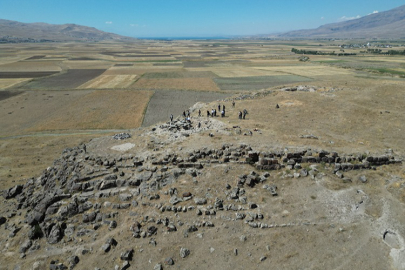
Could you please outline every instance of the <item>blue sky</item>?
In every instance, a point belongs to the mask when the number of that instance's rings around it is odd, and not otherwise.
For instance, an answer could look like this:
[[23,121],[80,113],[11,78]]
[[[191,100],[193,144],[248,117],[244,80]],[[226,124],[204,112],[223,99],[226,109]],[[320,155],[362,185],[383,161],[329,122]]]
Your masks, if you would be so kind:
[[385,11],[405,4],[403,0],[391,0],[387,1],[375,0],[265,0],[142,0],[48,0],[0,0],[0,18],[25,22],[43,22],[55,24],[74,23],[94,27],[101,30],[134,37],[204,37],[235,35],[247,35],[264,34],[317,27],[324,24],[331,23],[367,15],[373,12]]

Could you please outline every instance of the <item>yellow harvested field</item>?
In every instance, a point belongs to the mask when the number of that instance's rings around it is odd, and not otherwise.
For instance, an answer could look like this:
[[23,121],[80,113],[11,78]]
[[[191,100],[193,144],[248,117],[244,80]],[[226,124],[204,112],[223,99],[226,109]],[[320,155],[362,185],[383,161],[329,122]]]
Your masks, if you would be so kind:
[[94,79],[89,81],[78,87],[76,88],[81,89],[95,89],[116,88],[125,88],[129,86],[134,82],[137,75],[100,75]]
[[36,132],[52,130],[66,130],[99,129],[128,129],[140,127],[143,119],[143,114],[153,93],[152,91],[109,90],[95,90],[79,97],[65,104],[48,116],[42,119],[29,128],[26,132]]
[[212,91],[216,91],[220,90],[213,80],[209,78],[173,78],[155,79],[151,79],[141,78],[132,86],[141,89],[164,89],[187,90],[191,90]]
[[14,86],[22,82],[24,82],[32,79],[30,78],[18,78],[16,79],[0,79],[0,89],[6,89],[6,88]]
[[291,74],[302,76],[310,77],[317,76],[340,75],[344,75],[351,74],[351,72],[345,69],[340,68],[336,68],[328,66],[311,66],[309,65],[304,67],[302,66],[289,66],[267,67],[254,67],[257,69],[262,70],[266,70]]
[[61,61],[19,61],[21,62],[17,62],[1,65],[0,66],[0,72],[33,72],[54,71],[61,71],[62,69],[60,65]]

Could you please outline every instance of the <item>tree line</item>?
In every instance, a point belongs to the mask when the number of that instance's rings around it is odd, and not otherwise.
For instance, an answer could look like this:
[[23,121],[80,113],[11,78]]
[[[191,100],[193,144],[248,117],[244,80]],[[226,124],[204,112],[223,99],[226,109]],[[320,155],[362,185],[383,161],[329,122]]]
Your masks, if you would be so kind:
[[335,51],[331,52],[318,51],[312,50],[302,50],[294,48],[292,48],[291,51],[292,52],[296,54],[300,54],[315,55],[326,55],[343,56],[352,56],[357,54],[355,53],[335,53]]

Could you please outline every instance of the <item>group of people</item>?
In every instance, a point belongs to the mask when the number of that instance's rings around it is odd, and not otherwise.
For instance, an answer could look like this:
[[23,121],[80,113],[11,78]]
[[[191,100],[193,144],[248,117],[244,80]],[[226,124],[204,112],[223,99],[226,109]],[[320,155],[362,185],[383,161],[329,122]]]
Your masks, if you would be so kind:
[[239,111],[238,117],[240,118],[238,119],[245,119],[245,118],[248,113],[248,112],[245,108],[242,113],[242,111]]
[[[217,112],[216,108],[215,108],[211,110],[211,113],[208,109],[207,112],[207,117],[215,117],[217,116]],[[218,111],[220,111],[221,117],[225,117],[225,113],[226,113],[225,109],[225,105],[222,105],[222,109],[221,111],[221,106],[219,103],[218,107]]]
[[[207,110],[207,117],[216,117],[217,115],[217,109],[215,108],[214,108],[210,110]],[[226,111],[224,103],[222,106],[222,110],[221,111],[221,106],[219,103],[218,105],[218,110],[220,113],[221,117],[225,117]],[[187,111],[183,111],[183,116],[186,120],[187,121],[191,123],[191,119],[190,112],[188,109]],[[240,118],[238,119],[245,119],[248,112],[245,108],[243,111],[239,111],[238,117]],[[201,117],[201,110],[198,110],[198,116]],[[170,118],[171,123],[173,120],[173,116],[171,113]],[[235,107],[235,101],[232,101],[232,107]],[[199,123],[199,127],[201,126]]]

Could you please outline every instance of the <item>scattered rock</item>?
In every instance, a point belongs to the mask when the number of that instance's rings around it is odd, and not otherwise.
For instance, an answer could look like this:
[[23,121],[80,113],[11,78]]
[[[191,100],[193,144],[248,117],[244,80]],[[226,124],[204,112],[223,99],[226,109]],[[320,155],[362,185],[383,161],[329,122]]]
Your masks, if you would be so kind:
[[180,256],[181,258],[185,258],[190,255],[190,250],[186,248],[181,248],[180,251]]
[[154,270],[163,270],[163,269],[162,265],[158,263],[158,265],[157,263],[154,267]]
[[26,240],[20,247],[19,252],[21,253],[25,253],[32,245],[32,241],[30,240]]
[[0,226],[6,223],[7,219],[5,217],[1,216],[0,219]]
[[113,137],[113,139],[118,140],[122,140],[126,139],[131,138],[131,135],[128,133],[118,133],[120,134],[115,134]]
[[108,238],[105,243],[101,248],[101,249],[105,252],[111,251],[110,250],[112,246],[116,246],[117,245],[117,241],[113,238]]
[[184,201],[176,196],[172,196],[169,201],[171,204],[176,205],[178,203]]
[[73,269],[79,262],[80,261],[78,256],[70,256],[67,260],[67,261],[69,264],[69,269]]
[[164,261],[165,264],[168,265],[174,265],[174,261],[170,256],[168,259],[167,257]]
[[207,199],[203,198],[194,198],[194,202],[198,205],[203,205],[207,203]]
[[120,256],[121,260],[126,261],[131,261],[133,256],[134,250],[132,249],[130,250],[128,250],[122,253],[121,254]]
[[365,175],[361,175],[359,178],[359,179],[362,183],[366,183],[367,181],[367,179]]

